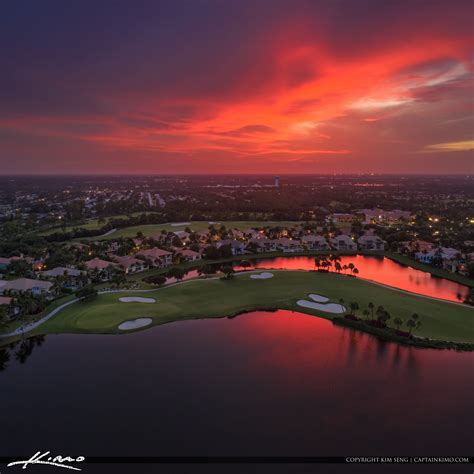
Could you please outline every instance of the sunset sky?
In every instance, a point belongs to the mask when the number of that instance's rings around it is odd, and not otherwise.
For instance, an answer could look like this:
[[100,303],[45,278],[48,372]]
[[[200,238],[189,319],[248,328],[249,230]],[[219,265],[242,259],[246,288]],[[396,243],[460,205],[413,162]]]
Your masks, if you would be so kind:
[[3,3],[0,16],[0,173],[328,173],[361,172],[388,173],[474,173],[474,76],[473,1],[457,0],[336,0],[317,1],[240,0],[110,1],[19,1]]

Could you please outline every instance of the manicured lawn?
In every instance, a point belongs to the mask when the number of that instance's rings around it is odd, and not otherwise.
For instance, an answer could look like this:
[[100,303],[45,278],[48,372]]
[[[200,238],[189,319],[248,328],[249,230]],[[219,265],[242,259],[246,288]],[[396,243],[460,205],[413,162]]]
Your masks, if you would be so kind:
[[[188,227],[192,230],[197,231],[207,229],[211,224],[207,221],[194,221],[183,225],[160,224],[155,224],[135,226],[119,229],[115,232],[105,237],[98,236],[89,238],[89,240],[103,240],[114,239],[120,237],[135,237],[138,232],[142,232],[146,237],[161,232],[162,230],[171,231],[176,231],[183,230]],[[224,225],[228,228],[237,228],[241,230],[247,229],[252,227],[267,226],[282,226],[280,227],[291,226],[300,223],[300,221],[296,222],[286,221],[277,222],[271,221],[221,221],[213,223],[217,229],[222,225]]]
[[[65,229],[58,227],[48,229],[43,231],[38,234],[40,235],[49,235],[53,233],[59,232],[59,233],[64,231],[67,232],[71,231],[77,228],[91,230],[95,230],[100,228],[111,220],[114,219],[125,219],[129,217],[128,215],[116,215],[105,218],[105,222],[99,224],[99,219],[88,219],[84,221],[75,224],[67,225]],[[155,214],[152,212],[136,212],[129,215],[135,216],[143,214]]]
[[245,310],[260,309],[289,309],[331,319],[331,314],[301,308],[295,304],[297,300],[306,298],[309,293],[316,293],[329,297],[332,302],[338,302],[341,297],[347,303],[353,301],[358,302],[361,308],[358,313],[372,301],[376,306],[382,305],[392,314],[392,321],[397,315],[406,321],[414,312],[419,313],[422,326],[415,334],[443,340],[462,342],[474,342],[474,308],[408,294],[357,279],[334,274],[323,274],[314,272],[282,271],[272,271],[275,277],[267,280],[252,280],[249,274],[242,274],[229,281],[213,279],[188,281],[178,285],[164,288],[142,295],[157,299],[155,304],[121,303],[118,298],[131,293],[101,295],[91,302],[77,303],[67,308],[38,328],[35,333],[119,333],[118,325],[124,321],[141,317],[152,317],[154,325],[189,319],[223,317]]

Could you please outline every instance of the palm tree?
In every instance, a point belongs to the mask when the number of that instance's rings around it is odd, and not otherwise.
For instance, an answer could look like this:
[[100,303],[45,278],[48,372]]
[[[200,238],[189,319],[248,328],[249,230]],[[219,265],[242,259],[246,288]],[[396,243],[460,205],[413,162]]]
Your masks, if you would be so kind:
[[319,269],[321,266],[321,257],[315,257],[314,261],[315,265],[315,266],[319,271]]
[[340,263],[338,262],[340,261],[336,261],[335,264],[335,271],[338,273],[340,273],[342,269],[342,267]]
[[355,312],[359,309],[359,306],[357,302],[351,302],[350,305],[350,310],[351,310],[350,314],[354,314],[355,316]]
[[347,266],[349,265],[344,264],[342,268],[343,268],[343,270],[344,274],[345,274],[349,267]]
[[400,331],[400,328],[403,324],[403,320],[399,317],[398,317],[394,319],[393,322],[397,327],[397,330]]
[[374,317],[374,303],[370,302],[369,301],[368,308],[370,309],[372,316],[372,320]]
[[410,335],[411,335],[413,330],[417,329],[421,326],[421,322],[419,320],[419,316],[417,313],[413,313],[411,317],[406,323],[410,330]]
[[412,334],[412,330],[416,327],[416,323],[413,319],[409,319],[406,323],[409,329],[409,333],[410,335]]
[[370,311],[368,309],[364,309],[363,312],[364,317],[365,315],[366,320],[368,320],[368,316],[370,315]]
[[348,264],[348,268],[350,269],[351,273],[351,275],[355,267],[355,266],[352,262]]
[[356,268],[353,269],[353,274],[355,275],[359,274],[359,270]]

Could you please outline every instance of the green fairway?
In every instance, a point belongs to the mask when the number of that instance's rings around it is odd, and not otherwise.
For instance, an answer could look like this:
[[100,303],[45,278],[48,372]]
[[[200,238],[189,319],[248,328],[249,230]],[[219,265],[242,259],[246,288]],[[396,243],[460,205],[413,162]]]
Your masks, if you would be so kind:
[[69,225],[64,228],[60,227],[56,227],[52,228],[39,232],[39,234],[44,236],[49,235],[54,233],[69,232],[78,229],[95,230],[99,229],[110,221],[114,219],[126,219],[131,216],[135,217],[136,216],[144,214],[156,214],[153,212],[137,212],[127,215],[116,215],[105,218],[104,221],[99,224],[99,219],[94,218],[92,219],[88,219],[84,221]]
[[[194,221],[187,223],[176,223],[156,224],[133,226],[120,229],[107,236],[98,236],[89,238],[88,240],[104,240],[115,239],[121,237],[135,237],[137,232],[141,232],[147,237],[165,230],[170,232],[183,230],[188,227],[194,231],[198,231],[208,229],[211,224],[207,221]],[[273,226],[287,227],[295,225],[301,222],[289,221],[221,221],[213,223],[216,228],[225,225],[229,229],[237,228],[243,230],[254,227]]]
[[249,273],[237,275],[233,280],[225,281],[217,279],[192,280],[143,294],[156,299],[156,303],[151,304],[119,302],[121,296],[139,296],[130,292],[101,295],[91,302],[80,302],[68,307],[38,328],[34,333],[119,333],[118,325],[125,321],[142,317],[152,317],[154,325],[180,320],[229,316],[245,310],[264,309],[289,309],[330,319],[332,314],[302,308],[296,305],[297,299],[305,299],[309,293],[315,293],[329,297],[331,302],[337,302],[343,297],[346,305],[354,300],[360,307],[358,316],[370,301],[376,306],[383,305],[391,314],[390,324],[397,316],[406,321],[415,312],[419,314],[422,325],[415,334],[436,339],[460,342],[474,342],[474,308],[409,294],[361,280],[334,274],[284,270],[272,271],[274,277],[267,280],[252,280]]

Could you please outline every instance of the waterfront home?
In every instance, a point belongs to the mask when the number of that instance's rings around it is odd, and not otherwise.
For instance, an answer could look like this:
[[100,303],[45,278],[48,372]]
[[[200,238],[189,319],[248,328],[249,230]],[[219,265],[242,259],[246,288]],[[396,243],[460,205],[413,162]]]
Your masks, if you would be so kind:
[[347,235],[343,234],[340,235],[335,237],[330,240],[331,245],[335,250],[342,251],[356,251],[357,249],[357,245],[352,239],[352,238]]
[[303,247],[300,240],[289,238],[284,237],[279,239],[275,240],[277,250],[279,250],[285,252],[298,252],[303,251]]
[[118,256],[116,255],[112,257],[115,262],[124,270],[126,274],[141,272],[147,269],[148,267],[145,261],[134,257],[128,256]]
[[252,253],[256,252],[259,253],[264,253],[273,252],[277,251],[277,242],[276,240],[265,238],[251,238],[248,243],[246,249]]
[[317,235],[304,235],[301,240],[303,244],[307,249],[312,250],[325,250],[329,249],[329,245],[325,237]]
[[216,246],[218,249],[229,244],[231,249],[232,255],[239,255],[244,254],[245,248],[245,243],[241,241],[228,239],[226,239],[216,242]]
[[142,256],[147,260],[151,262],[154,267],[164,267],[172,265],[172,253],[156,247],[150,249],[142,250],[135,255]]
[[427,241],[419,240],[413,241],[406,241],[400,242],[399,247],[400,245],[400,250],[406,250],[409,252],[422,252],[427,253],[435,248],[435,244]]
[[188,249],[177,249],[175,253],[182,256],[183,259],[187,261],[196,261],[201,260],[202,256],[201,257],[201,253]]
[[371,234],[367,234],[360,237],[357,241],[359,248],[365,250],[370,250],[383,251],[385,247],[384,242],[381,238],[375,235]]
[[50,292],[53,285],[51,282],[26,278],[19,278],[19,279],[7,281],[5,285],[0,289],[0,291],[6,292],[19,293],[27,292],[35,295],[46,294]]
[[452,248],[440,247],[427,252],[417,252],[415,255],[415,259],[423,263],[431,264],[435,264],[441,266],[447,270],[452,271],[457,271],[459,267],[465,263],[465,262],[459,250]]
[[62,287],[73,290],[77,289],[83,285],[83,276],[87,273],[76,268],[62,267],[57,267],[50,270],[40,272],[40,275],[44,278],[49,280],[61,278],[63,279]]

